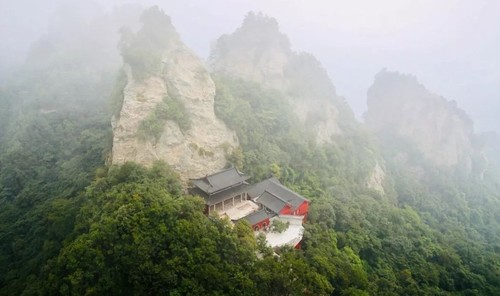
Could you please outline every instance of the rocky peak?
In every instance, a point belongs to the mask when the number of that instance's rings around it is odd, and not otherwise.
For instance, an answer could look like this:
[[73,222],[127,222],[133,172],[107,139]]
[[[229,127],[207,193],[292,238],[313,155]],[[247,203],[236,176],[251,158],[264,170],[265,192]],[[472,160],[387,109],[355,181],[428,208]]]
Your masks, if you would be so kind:
[[414,145],[422,153],[425,158],[440,167],[455,167],[459,165],[470,171],[472,164],[472,159],[474,151],[473,138],[473,124],[464,111],[458,108],[455,102],[447,100],[430,92],[412,76],[384,70],[376,75],[374,83],[368,91],[368,110],[365,116],[366,123],[369,128],[377,132],[390,133],[397,136]]
[[264,84],[269,87],[281,90],[285,90],[287,86],[283,78],[285,69],[291,54],[290,45],[287,37],[280,32],[277,21],[261,14],[249,13],[245,18],[241,27],[233,33],[229,35],[224,35],[219,38],[211,55],[213,70],[217,73],[236,77],[255,82]]
[[[241,27],[236,30],[232,35],[232,39],[233,41],[237,40],[236,45],[253,47],[257,46],[263,49],[270,47],[278,48],[286,52],[290,53],[290,44],[287,36],[280,32],[278,22],[273,18],[260,13],[249,12],[245,17]],[[222,46],[224,44],[218,43]]]
[[220,37],[211,55],[211,63],[213,71],[218,75],[241,79],[256,82],[266,87],[274,89],[283,93],[302,122],[308,126],[310,131],[314,131],[318,143],[325,143],[332,142],[332,136],[342,134],[342,125],[348,125],[355,121],[352,112],[343,99],[336,94],[335,89],[326,71],[317,60],[310,54],[293,52],[290,47],[290,43],[287,37],[279,31],[277,20],[260,14],[248,13],[241,27],[231,34]]
[[113,121],[113,140],[112,163],[117,164],[132,161],[150,166],[155,160],[164,160],[178,172],[183,180],[200,177],[221,169],[226,165],[226,156],[238,143],[235,133],[227,128],[225,124],[215,116],[214,107],[215,85],[200,59],[193,54],[181,41],[167,16],[155,6],[145,12],[142,19],[144,26],[136,33],[124,29],[121,45],[127,82],[123,92],[123,101],[117,117]]

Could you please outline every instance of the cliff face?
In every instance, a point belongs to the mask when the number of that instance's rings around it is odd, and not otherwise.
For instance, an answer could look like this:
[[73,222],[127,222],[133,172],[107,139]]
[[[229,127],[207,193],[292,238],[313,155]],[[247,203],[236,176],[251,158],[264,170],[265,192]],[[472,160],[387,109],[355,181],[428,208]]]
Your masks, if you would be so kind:
[[[136,60],[131,55],[138,51],[133,47],[138,44],[135,40],[144,41],[148,35],[147,23],[132,41],[122,41],[126,49],[122,50],[126,64],[125,70],[128,81],[124,90],[123,103],[118,118],[113,119],[113,140],[112,163],[117,164],[132,161],[149,166],[154,160],[164,160],[174,168],[184,180],[200,177],[222,168],[226,165],[226,156],[238,143],[235,133],[227,128],[224,123],[215,116],[214,107],[215,85],[200,59],[193,54],[180,40],[169,20],[164,14],[157,11],[155,17],[161,20],[160,24],[167,36],[160,37],[165,39],[156,46],[157,51],[152,51],[152,56],[157,52],[158,59],[149,72],[138,76],[138,68],[130,65]],[[158,29],[152,28],[151,32],[157,33]]]
[[456,106],[455,102],[448,101],[441,97],[431,93],[418,83],[415,77],[392,72],[383,71],[376,75],[374,83],[368,92],[368,110],[365,116],[367,127],[377,132],[388,132],[401,138],[415,146],[424,156],[428,160],[438,166],[450,168],[459,165],[469,171],[471,170],[474,151],[473,136],[473,124],[466,114]]
[[332,136],[343,134],[342,123],[347,125],[355,121],[352,112],[343,99],[336,95],[335,89],[325,70],[315,58],[309,54],[292,52],[288,38],[280,32],[276,20],[265,16],[249,13],[245,19],[242,26],[233,33],[219,38],[211,56],[211,64],[214,72],[218,75],[248,80],[279,91],[283,93],[295,111],[299,118],[315,134],[318,144],[332,142]]
[[371,189],[383,195],[385,194],[384,183],[386,177],[386,173],[385,172],[377,161],[373,169],[366,182],[366,184],[367,188]]

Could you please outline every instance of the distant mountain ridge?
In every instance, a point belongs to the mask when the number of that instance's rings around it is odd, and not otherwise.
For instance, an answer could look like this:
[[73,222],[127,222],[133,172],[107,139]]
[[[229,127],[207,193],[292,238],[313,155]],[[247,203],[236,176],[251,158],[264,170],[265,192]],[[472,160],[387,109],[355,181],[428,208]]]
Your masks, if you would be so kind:
[[[28,65],[12,83],[0,90],[0,295],[67,294],[277,295],[500,295],[500,138],[495,134],[475,134],[470,120],[455,104],[429,92],[414,77],[386,71],[378,75],[369,95],[369,117],[365,125],[356,121],[317,60],[310,55],[293,53],[274,19],[250,13],[251,22],[226,39],[228,52],[215,51],[227,64],[210,74],[202,62],[183,44],[168,16],[155,6],[142,15],[142,29],[122,29],[119,45],[124,62],[121,71],[116,45],[118,28],[107,21],[97,23],[109,26],[71,26],[75,18],[63,23],[70,38],[40,43]],[[262,220],[263,210],[232,227],[227,220],[205,215],[203,197],[184,194],[187,178],[203,177],[231,165],[249,174],[260,193],[273,179],[311,202],[307,207],[307,223],[303,226],[301,250],[281,247],[276,256],[252,230],[253,221],[281,232],[287,224]],[[234,193],[235,184],[247,180],[234,173],[236,183],[209,177],[209,191],[219,196],[223,187]],[[294,205],[299,199],[267,190],[280,198],[281,213]],[[284,53],[282,67],[269,67],[278,53]],[[260,194],[249,190],[247,195],[253,199]],[[135,16],[127,25],[137,28]],[[332,115],[320,108],[338,110]],[[328,129],[328,121],[340,130]],[[236,198],[224,200],[232,205]],[[302,218],[280,222],[299,222]],[[54,36],[50,31],[45,41]]]
[[[246,16],[241,26],[232,33],[223,35],[218,39],[210,55],[209,63],[214,76],[227,81],[241,80],[243,83],[247,82],[265,90],[270,90],[275,93],[274,97],[291,108],[293,113],[288,117],[296,117],[300,126],[307,135],[304,140],[310,136],[314,139],[315,144],[321,146],[335,146],[344,140],[363,131],[361,125],[356,119],[350,107],[343,97],[339,96],[326,70],[314,56],[308,53],[292,51],[290,42],[287,36],[281,32],[277,20],[260,13],[249,12]],[[363,185],[384,195],[385,173],[383,167],[383,160],[376,157],[377,153],[365,147],[372,163],[371,172],[366,178]]]
[[338,96],[332,83],[326,71],[317,59],[310,54],[293,52],[287,36],[280,32],[277,21],[273,18],[251,12],[245,18],[241,27],[231,34],[220,36],[211,54],[210,63],[214,74],[251,81],[283,93],[301,121],[308,126],[315,135],[318,144],[334,142],[331,136],[342,135],[348,127],[356,124],[352,111],[343,98]]
[[365,117],[367,127],[376,133],[387,133],[405,140],[414,145],[423,154],[426,159],[439,167],[450,168],[459,166],[468,172],[472,170],[474,157],[479,152],[479,148],[476,144],[472,121],[463,110],[459,109],[454,101],[449,101],[437,95],[431,93],[412,76],[384,70],[375,76],[374,84],[369,88],[367,101],[368,107]]

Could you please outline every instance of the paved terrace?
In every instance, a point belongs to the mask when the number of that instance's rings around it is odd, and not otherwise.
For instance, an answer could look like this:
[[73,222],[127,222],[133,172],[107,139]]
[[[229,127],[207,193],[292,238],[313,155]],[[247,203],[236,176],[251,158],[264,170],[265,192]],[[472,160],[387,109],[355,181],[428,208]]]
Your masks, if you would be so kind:
[[266,240],[268,245],[273,248],[282,246],[286,245],[294,247],[301,241],[303,237],[304,227],[302,226],[302,222],[303,216],[297,216],[281,215],[271,219],[273,220],[277,219],[283,222],[290,222],[289,226],[286,230],[281,233],[273,232],[266,232]]
[[232,221],[241,219],[242,218],[258,210],[259,206],[255,203],[253,201],[247,200],[226,210],[226,211],[220,213],[220,217],[226,216],[227,217]]

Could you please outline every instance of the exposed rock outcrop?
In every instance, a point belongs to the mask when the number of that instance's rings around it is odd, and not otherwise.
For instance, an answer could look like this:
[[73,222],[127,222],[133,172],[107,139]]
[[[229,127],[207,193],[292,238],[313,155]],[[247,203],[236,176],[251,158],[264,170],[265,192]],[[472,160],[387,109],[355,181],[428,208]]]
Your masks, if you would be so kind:
[[368,110],[365,116],[367,127],[377,132],[391,133],[403,139],[418,149],[427,160],[440,167],[451,168],[459,166],[470,172],[472,165],[472,159],[475,150],[473,136],[473,123],[462,110],[457,107],[455,102],[446,100],[441,97],[431,93],[420,84],[415,77],[394,72],[383,71],[376,75],[374,83],[368,91]]
[[383,195],[385,194],[385,190],[383,185],[386,176],[385,172],[382,168],[378,162],[376,162],[375,166],[372,171],[372,172],[368,178],[366,185],[369,188]]
[[[168,17],[159,12],[155,12],[155,17],[160,18],[163,28],[167,22],[170,36],[161,51],[160,64],[144,78],[139,79],[133,75],[133,68],[129,65],[125,66],[128,82],[124,90],[123,104],[119,116],[113,123],[113,140],[112,163],[117,164],[132,161],[145,165],[149,165],[156,160],[164,160],[178,172],[183,180],[200,177],[223,168],[226,164],[226,156],[238,143],[235,133],[226,127],[224,123],[215,116],[214,107],[215,85],[200,59],[193,54],[180,40]],[[165,104],[165,99],[174,97],[182,104],[185,112],[182,116],[189,117],[189,126],[182,130],[177,118],[164,118],[152,123],[161,125],[155,129],[160,133],[155,137],[141,134],[141,129],[146,121],[153,116],[161,104]],[[164,109],[174,108],[166,103]]]
[[318,143],[327,143],[332,142],[332,136],[343,134],[342,125],[348,125],[355,121],[353,114],[343,98],[336,95],[335,89],[325,70],[313,56],[305,53],[296,53],[291,50],[288,38],[280,32],[276,20],[259,14],[249,13],[246,17],[241,27],[231,34],[220,37],[211,55],[211,65],[215,74],[256,82],[266,87],[281,91],[285,96],[302,122],[307,125],[310,131],[314,132]]

